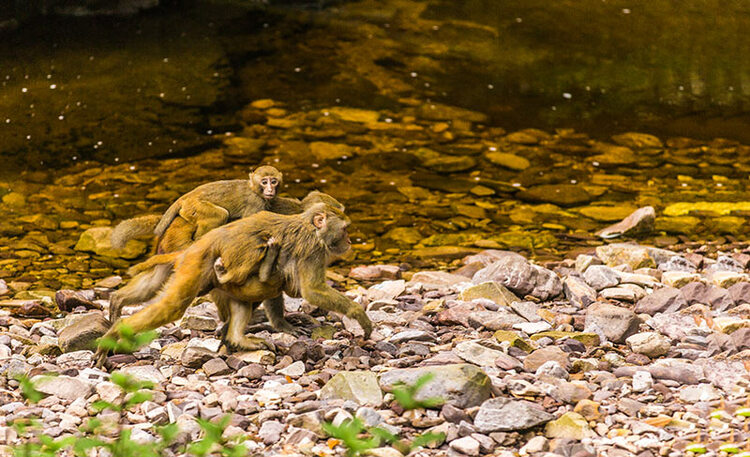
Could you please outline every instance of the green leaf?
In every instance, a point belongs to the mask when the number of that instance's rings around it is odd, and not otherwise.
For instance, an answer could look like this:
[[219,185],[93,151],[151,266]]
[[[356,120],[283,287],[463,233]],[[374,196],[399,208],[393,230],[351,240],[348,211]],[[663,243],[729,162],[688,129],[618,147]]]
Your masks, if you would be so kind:
[[121,411],[121,408],[117,405],[101,400],[92,403],[91,407],[94,411],[98,413],[106,409],[109,409],[113,411]]
[[382,428],[375,427],[368,430],[374,436],[378,437],[383,441],[389,444],[398,441],[398,436],[397,436]]
[[423,447],[435,443],[440,443],[444,442],[446,437],[444,433],[433,433],[425,433],[416,437],[415,438],[410,445],[411,451],[419,447]]
[[31,403],[36,403],[45,397],[42,393],[37,390],[33,382],[25,375],[22,375],[15,378],[19,383],[22,390],[23,397],[27,399]]
[[150,392],[144,391],[139,391],[132,394],[125,404],[125,408],[151,400],[153,396]]

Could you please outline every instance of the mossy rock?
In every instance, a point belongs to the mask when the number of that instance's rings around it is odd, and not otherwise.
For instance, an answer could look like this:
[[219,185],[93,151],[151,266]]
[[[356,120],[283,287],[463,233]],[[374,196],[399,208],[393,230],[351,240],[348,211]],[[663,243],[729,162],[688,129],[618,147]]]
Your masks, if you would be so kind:
[[137,258],[146,253],[148,247],[145,242],[138,240],[129,240],[123,249],[116,249],[111,246],[110,237],[112,231],[112,227],[96,227],[87,230],[81,235],[75,247],[76,251],[90,252],[102,257],[111,258],[133,259]]
[[674,217],[658,217],[655,222],[655,230],[675,234],[694,235],[699,229],[699,225],[702,223],[700,218],[689,216],[678,216]]
[[503,330],[499,330],[494,333],[494,337],[498,342],[502,342],[506,341],[510,343],[510,345],[529,353],[533,351],[534,347],[532,346],[518,335],[516,332],[512,331]]
[[492,236],[490,239],[507,248],[546,248],[556,246],[558,242],[557,238],[550,233],[546,232],[536,233],[525,231],[511,231]]
[[535,341],[544,337],[548,337],[554,340],[557,340],[569,338],[579,341],[588,347],[597,346],[600,344],[600,339],[598,335],[594,333],[580,332],[550,331],[545,332],[541,332],[530,336],[531,339]]
[[486,158],[492,163],[499,166],[513,170],[520,171],[524,170],[530,166],[530,163],[528,159],[513,154],[498,152],[492,152],[487,154],[486,153]]
[[474,243],[482,238],[482,234],[466,233],[451,233],[447,234],[436,234],[424,239],[421,244],[426,246],[466,245]]
[[666,216],[685,216],[694,213],[713,213],[717,215],[728,215],[734,212],[750,212],[750,202],[680,202],[668,205],[662,213]]

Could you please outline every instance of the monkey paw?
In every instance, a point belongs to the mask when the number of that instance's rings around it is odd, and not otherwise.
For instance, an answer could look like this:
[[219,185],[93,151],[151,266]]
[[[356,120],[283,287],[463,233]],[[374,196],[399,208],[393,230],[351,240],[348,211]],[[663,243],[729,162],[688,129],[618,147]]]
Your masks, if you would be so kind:
[[227,348],[232,352],[238,352],[262,350],[266,349],[276,353],[276,348],[274,344],[261,338],[255,337],[245,337],[241,340],[236,342],[230,341],[225,341]]
[[100,348],[99,348],[95,354],[94,357],[94,367],[99,369],[103,368],[106,361],[107,360],[108,350]]
[[274,248],[279,246],[280,245],[279,240],[278,241],[275,237],[271,236],[271,238],[270,236],[266,242],[266,245],[270,248]]
[[293,325],[285,319],[282,321],[271,324],[274,330],[278,332],[286,333],[293,336],[298,337],[305,335],[309,337],[310,333],[308,329],[300,327]]
[[355,319],[359,323],[363,330],[365,339],[369,338],[373,330],[373,326],[371,321],[363,309],[359,308],[352,308],[350,312],[346,314],[350,317]]

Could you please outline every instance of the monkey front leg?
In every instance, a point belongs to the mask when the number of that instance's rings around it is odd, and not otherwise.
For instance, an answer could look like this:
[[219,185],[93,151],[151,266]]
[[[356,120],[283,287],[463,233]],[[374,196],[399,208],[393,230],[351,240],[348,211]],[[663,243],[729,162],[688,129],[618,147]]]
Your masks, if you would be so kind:
[[369,338],[373,328],[371,321],[362,307],[347,297],[326,284],[325,283],[325,272],[305,274],[304,270],[299,272],[302,279],[301,290],[302,297],[315,306],[328,311],[334,311],[356,319],[365,332],[365,338]]

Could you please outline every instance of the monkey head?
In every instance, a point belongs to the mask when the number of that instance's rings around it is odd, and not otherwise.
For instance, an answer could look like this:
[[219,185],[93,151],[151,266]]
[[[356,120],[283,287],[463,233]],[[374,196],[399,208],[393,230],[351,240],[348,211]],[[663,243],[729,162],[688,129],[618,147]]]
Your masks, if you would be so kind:
[[253,191],[266,200],[272,200],[276,197],[278,188],[282,182],[282,173],[274,167],[270,166],[260,166],[250,173],[250,183]]
[[310,192],[303,198],[302,203],[303,208],[308,208],[317,203],[323,203],[339,210],[342,212],[345,211],[345,206],[337,200],[331,196],[325,193],[316,190]]
[[322,203],[317,203],[305,212],[309,215],[312,223],[315,227],[319,240],[324,244],[328,253],[335,257],[345,254],[351,247],[351,241],[348,234],[348,230],[351,220],[342,211],[335,207]]

